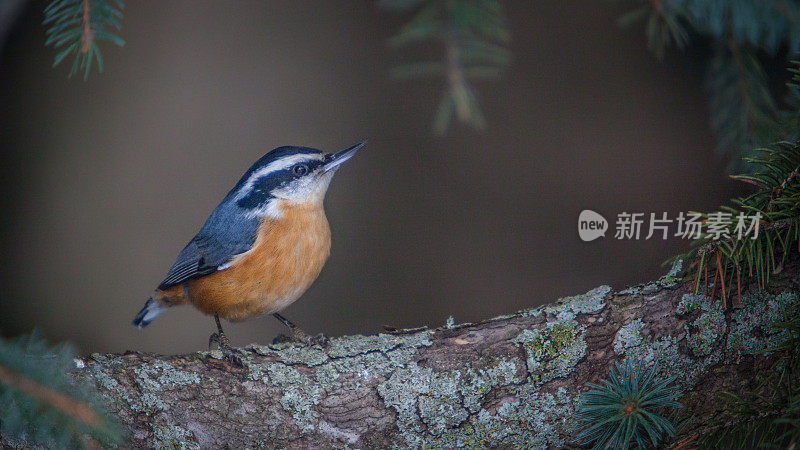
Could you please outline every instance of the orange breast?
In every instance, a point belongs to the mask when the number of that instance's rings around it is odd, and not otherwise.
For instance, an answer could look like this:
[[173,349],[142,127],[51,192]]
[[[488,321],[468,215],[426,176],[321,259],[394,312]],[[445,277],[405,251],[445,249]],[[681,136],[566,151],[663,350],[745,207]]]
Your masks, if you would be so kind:
[[253,248],[235,259],[230,268],[186,283],[188,298],[198,309],[207,314],[214,314],[233,320],[239,320],[258,315],[276,312],[284,308],[301,296],[318,276],[330,252],[330,229],[321,205],[298,206],[285,203],[279,206],[284,213],[280,220],[262,220]]

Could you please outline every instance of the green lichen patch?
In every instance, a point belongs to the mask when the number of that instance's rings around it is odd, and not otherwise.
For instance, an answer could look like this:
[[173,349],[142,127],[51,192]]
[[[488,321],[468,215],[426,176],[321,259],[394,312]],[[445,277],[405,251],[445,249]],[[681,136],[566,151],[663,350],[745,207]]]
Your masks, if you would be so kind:
[[728,331],[725,347],[729,352],[728,357],[737,357],[741,354],[756,354],[779,342],[784,334],[773,328],[772,324],[784,318],[787,307],[798,302],[798,296],[793,293],[785,293],[775,296],[763,293],[745,294],[740,304],[732,311],[729,326],[726,322],[721,302],[713,300],[703,295],[685,294],[675,310],[680,315],[688,315],[699,314],[692,324],[685,327],[687,334],[687,343],[694,354],[698,356],[709,356]]
[[[344,385],[351,387],[359,387],[378,378],[385,377],[395,368],[405,366],[411,359],[411,354],[394,364],[387,355],[394,355],[394,351],[386,354],[380,353],[369,353],[348,358],[334,360],[317,368],[315,375],[318,382],[332,383],[336,387]],[[342,375],[350,375],[343,378]]]
[[[90,369],[93,378],[101,389],[100,390],[106,401],[112,403],[116,401],[115,397],[128,404],[131,410],[135,411],[151,413],[166,410],[167,406],[160,398],[158,394],[161,386],[158,382],[151,380],[147,373],[144,379],[134,371],[135,375],[134,380],[139,388],[138,392],[128,389],[107,373],[105,367],[99,364],[93,364]],[[112,363],[112,367],[118,366]]]
[[696,319],[690,324],[685,325],[687,343],[693,354],[697,356],[708,356],[724,336],[727,328],[726,320],[721,303],[703,295],[689,294],[684,294],[676,309],[677,315],[698,315]]
[[642,285],[637,293],[645,295],[655,293],[660,291],[666,288],[670,288],[675,286],[679,284],[682,278],[677,276],[664,276],[658,280]]
[[571,320],[548,322],[543,329],[526,329],[512,341],[521,345],[526,351],[528,372],[535,383],[539,384],[547,382],[555,378],[567,376],[578,362],[585,356],[587,345],[583,335],[584,327]]
[[[322,385],[330,385],[337,382],[341,376],[339,372],[334,368],[332,364],[327,364],[316,368],[315,373],[315,378],[317,382]],[[345,372],[348,373],[354,373],[352,372]]]
[[[255,363],[247,359],[245,363],[248,369],[248,378],[265,384],[279,387],[282,391],[279,402],[285,411],[291,413],[297,427],[304,432],[315,430],[315,424],[319,421],[319,416],[313,407],[319,403],[324,393],[323,384],[312,381],[310,377],[291,366],[280,362],[264,363]],[[318,371],[327,366],[317,367]]]
[[[310,365],[313,369],[308,376],[288,366],[265,364],[250,364],[250,378],[289,387],[296,384],[322,386],[329,391],[361,389],[389,376],[395,370],[409,365],[420,347],[432,345],[428,331],[412,335],[404,336],[382,335],[374,336],[365,343],[359,344],[351,337],[334,339],[327,349],[329,355],[323,363]],[[299,423],[310,423],[311,413],[310,406],[316,404],[324,391],[307,388],[306,389],[288,393],[299,400],[287,398],[281,403],[294,412]],[[280,372],[275,367],[281,367]]]
[[717,309],[713,309],[703,313],[693,322],[692,327],[686,325],[685,329],[687,333],[687,342],[689,347],[696,356],[707,356],[712,352],[725,333],[727,325],[721,306]]
[[463,399],[462,405],[471,413],[477,413],[482,409],[481,400],[496,387],[502,386],[506,386],[523,382],[523,378],[518,376],[517,364],[521,362],[517,360],[498,359],[492,366],[475,371],[472,367],[468,367],[464,374],[461,392]]
[[294,368],[280,363],[274,363],[272,364],[267,364],[268,380],[273,384],[279,386],[289,386],[293,385],[306,384],[310,383],[309,378]]
[[370,336],[354,335],[333,339],[328,343],[327,350],[327,354],[332,358],[336,358],[354,356],[370,352],[385,352],[400,347],[420,348],[432,345],[429,332],[424,331],[409,335],[399,335],[381,334]]
[[146,412],[150,412],[163,411],[168,409],[167,405],[158,395],[151,392],[147,392],[138,396],[130,397],[126,398],[131,406],[131,409]]
[[92,353],[91,358],[99,364],[108,367],[123,366],[124,362],[120,360],[118,356],[110,354],[106,355],[101,354],[97,353]]
[[140,395],[134,395],[106,372],[101,364],[92,364],[90,370],[93,378],[97,384],[101,393],[106,401],[110,404],[117,401],[112,395],[116,395],[130,406],[130,408],[136,411],[147,411],[162,410],[166,407],[161,400],[157,398],[146,398]]
[[431,446],[441,448],[469,447],[540,448],[564,448],[565,442],[560,436],[567,431],[569,418],[574,415],[576,404],[575,398],[569,395],[565,389],[559,388],[555,394],[540,392],[529,384],[522,384],[509,387],[509,395],[494,413],[484,408],[477,414],[473,415],[459,428],[430,440]]
[[162,425],[152,424],[154,440],[153,445],[154,448],[164,449],[167,448],[172,449],[189,450],[200,449],[200,445],[195,441],[192,433],[185,429],[173,424]]
[[133,379],[141,392],[134,394],[123,389],[120,394],[129,404],[133,410],[149,412],[168,410],[168,405],[163,402],[160,397],[162,391],[166,389],[173,389],[183,386],[200,383],[199,374],[178,370],[170,364],[163,361],[156,360],[152,363],[145,363],[133,369],[135,375]]
[[620,355],[625,353],[626,349],[640,346],[642,343],[644,338],[640,332],[644,328],[644,324],[641,320],[637,319],[621,327],[616,336],[613,344],[615,353],[620,354]]
[[[421,434],[425,432],[425,427],[417,410],[418,400],[421,395],[431,395],[432,381],[437,376],[432,369],[419,367],[416,363],[411,363],[408,368],[395,371],[387,381],[378,385],[377,390],[387,407],[393,408],[397,413],[397,425],[400,431],[404,434],[409,445],[418,445],[422,440]],[[453,399],[458,403],[458,399]]]
[[641,333],[647,326],[640,320],[635,320],[621,328],[618,332],[614,342],[614,349],[616,353],[625,355],[624,362],[648,367],[654,365],[658,365],[658,376],[676,379],[676,384],[685,390],[693,387],[708,367],[719,362],[723,358],[720,352],[708,352],[709,347],[713,349],[725,334],[725,319],[721,309],[721,305],[712,303],[707,297],[688,294],[682,297],[676,311],[679,315],[690,314],[698,314],[697,320],[691,326],[686,328],[686,337],[689,348],[696,357],[691,357],[681,351],[679,346],[682,336],[666,336],[653,340]]
[[268,384],[270,383],[283,389],[283,394],[279,401],[284,410],[291,413],[298,428],[304,431],[314,430],[319,415],[314,411],[313,406],[318,404],[324,392],[322,388],[307,376],[294,368],[280,363],[259,365],[255,370],[251,364],[251,378],[256,378],[255,371],[257,370],[262,381]]
[[436,374],[429,378],[429,393],[420,395],[418,399],[418,405],[420,418],[427,426],[428,432],[433,435],[440,435],[448,429],[457,427],[469,417],[469,412],[464,408],[459,393],[460,373],[456,372],[451,376],[447,374]]
[[683,266],[682,260],[676,260],[673,264],[669,272],[656,281],[640,285],[630,287],[619,292],[621,300],[629,298],[638,295],[645,295],[657,293],[663,289],[677,286],[682,281],[682,277],[679,275]]
[[709,310],[710,299],[704,295],[700,294],[684,294],[676,309],[676,313],[680,315],[684,315],[703,310]]
[[669,272],[663,277],[661,278],[671,278],[678,277],[681,272],[683,269],[683,261],[682,259],[678,259],[673,262]]
[[544,306],[544,312],[554,316],[561,320],[572,320],[579,314],[591,314],[599,312],[605,307],[605,297],[611,290],[610,286],[604,285],[593,289],[584,294],[559,299],[552,305]]
[[256,344],[251,344],[244,348],[262,356],[273,356],[279,360],[287,364],[302,364],[311,367],[320,365],[326,362],[329,358],[326,352],[319,348],[311,346],[299,345],[295,343],[288,343],[271,346],[264,346]]
[[314,430],[318,419],[318,414],[312,408],[312,406],[318,404],[323,391],[318,385],[311,383],[304,386],[292,386],[286,389],[279,402],[285,410],[292,413],[298,427],[304,431]]
[[664,336],[655,340],[646,339],[641,333],[645,325],[639,321],[634,321],[621,328],[614,341],[615,352],[626,355],[624,361],[645,366],[658,365],[658,375],[675,379],[676,384],[684,390],[692,388],[698,381],[700,376],[712,365],[722,361],[724,354],[716,350],[726,334],[726,320],[720,302],[714,302],[702,295],[685,294],[676,308],[677,315],[689,315],[696,318],[693,322],[685,326],[685,339],[693,357],[682,352],[678,343],[684,338],[680,336]]
[[[484,397],[498,387],[509,386],[522,381],[517,376],[517,361],[500,359],[492,366],[478,370],[468,367],[463,371],[443,371],[439,372],[427,367],[422,367],[413,362],[393,372],[389,379],[377,386],[377,390],[387,407],[394,409],[397,413],[397,425],[409,446],[418,446],[422,442],[434,442],[436,446],[452,447],[456,441],[475,442],[475,436],[470,436],[470,432],[478,414],[484,410],[481,405]],[[501,406],[505,414],[508,407]]]
[[691,390],[710,366],[726,361],[734,361],[742,354],[757,354],[778,343],[782,337],[782,333],[772,327],[773,323],[782,319],[787,308],[799,301],[796,294],[785,293],[776,296],[763,293],[743,296],[742,303],[730,313],[730,321],[726,323],[721,303],[702,295],[687,294],[682,297],[676,310],[676,314],[688,316],[691,321],[685,328],[687,345],[694,358],[680,351],[679,336],[666,336],[651,342],[647,340],[629,340],[625,350],[625,360],[646,365],[659,364],[659,375],[673,378],[682,389]]
[[120,384],[112,377],[107,374],[103,369],[103,366],[99,364],[93,364],[90,370],[93,378],[102,392],[115,392],[121,388]]
[[[316,366],[314,373],[315,378],[318,383],[334,388],[338,388],[345,385],[349,388],[356,388],[382,377],[388,377],[393,370],[407,366],[416,355],[420,347],[432,345],[427,331],[416,335],[399,337],[386,335],[388,339],[380,344],[379,348],[375,351],[375,345],[368,346],[369,349],[349,357],[337,357],[329,359],[326,363]],[[341,355],[341,348],[332,350],[334,355]],[[354,347],[348,347],[350,352],[355,352]]]
[[[260,381],[269,386],[276,386],[283,390],[279,402],[285,411],[291,413],[297,427],[305,432],[314,430],[319,419],[318,413],[312,408],[320,402],[324,394],[323,385],[330,386],[327,384],[313,381],[309,376],[293,367],[281,362],[255,363],[250,360],[244,360],[248,371],[248,378],[255,381]],[[329,365],[317,365],[316,374],[324,370]]]
[[140,377],[140,383],[147,390],[173,389],[177,387],[190,385],[200,383],[200,378],[197,373],[178,370],[170,364],[159,360],[157,360],[150,364],[146,363],[133,370]]
[[741,304],[731,315],[731,319],[726,347],[737,354],[755,354],[774,346],[788,337],[786,331],[774,329],[773,324],[786,319],[787,309],[798,303],[798,297],[795,293],[785,292],[775,296],[762,293],[743,296]]
[[268,367],[273,363],[254,363],[248,360],[245,360],[248,371],[248,378],[255,381],[262,381],[265,383],[269,383],[268,372]]
[[603,285],[593,289],[584,294],[561,298],[550,304],[522,310],[514,314],[503,315],[495,317],[491,320],[505,320],[520,316],[527,317],[538,317],[545,314],[548,314],[562,320],[570,320],[576,318],[578,314],[593,314],[602,311],[606,305],[605,298],[611,290],[610,286]]

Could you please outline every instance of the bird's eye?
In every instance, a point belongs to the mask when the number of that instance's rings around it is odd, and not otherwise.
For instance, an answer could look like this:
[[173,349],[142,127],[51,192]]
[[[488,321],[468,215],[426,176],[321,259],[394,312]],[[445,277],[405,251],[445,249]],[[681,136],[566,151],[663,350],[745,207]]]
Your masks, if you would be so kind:
[[305,164],[299,164],[294,166],[292,170],[294,175],[298,176],[302,176],[308,173],[309,169],[307,165]]

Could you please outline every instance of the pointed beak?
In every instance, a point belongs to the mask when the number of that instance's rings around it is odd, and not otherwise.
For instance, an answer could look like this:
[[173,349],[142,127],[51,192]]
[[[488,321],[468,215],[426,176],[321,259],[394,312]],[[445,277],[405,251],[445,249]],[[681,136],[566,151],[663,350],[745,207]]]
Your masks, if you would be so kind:
[[367,143],[364,141],[336,153],[326,155],[326,161],[323,167],[325,172],[337,169],[342,164],[351,158],[360,149]]

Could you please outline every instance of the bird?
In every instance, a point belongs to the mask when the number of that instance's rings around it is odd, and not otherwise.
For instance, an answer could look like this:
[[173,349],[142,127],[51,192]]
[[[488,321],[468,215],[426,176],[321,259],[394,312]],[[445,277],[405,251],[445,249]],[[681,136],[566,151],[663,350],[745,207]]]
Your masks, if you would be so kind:
[[323,205],[325,195],[335,172],[364,146],[364,141],[338,152],[326,153],[313,147],[283,146],[271,150],[253,164],[212,212],[200,230],[181,251],[163,279],[131,323],[141,330],[171,307],[190,304],[203,313],[214,317],[217,329],[209,338],[209,349],[216,342],[223,351],[233,351],[219,319],[235,322],[257,316],[271,314],[289,328],[294,340],[309,344],[314,341],[296,325],[278,313],[301,297],[319,275],[330,253],[331,233]]

